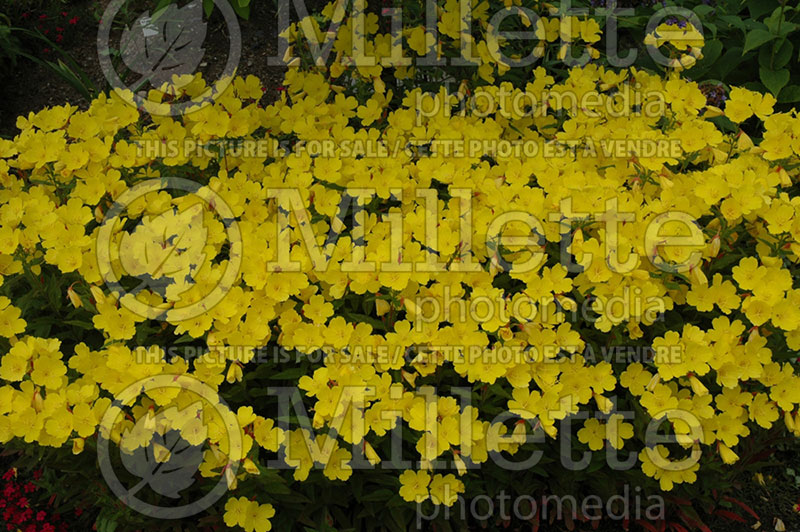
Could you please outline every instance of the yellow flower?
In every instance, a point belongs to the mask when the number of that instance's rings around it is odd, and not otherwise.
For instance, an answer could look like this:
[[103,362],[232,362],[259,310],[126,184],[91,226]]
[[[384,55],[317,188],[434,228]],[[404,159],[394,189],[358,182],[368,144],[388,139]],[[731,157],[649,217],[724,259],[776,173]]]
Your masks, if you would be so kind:
[[739,456],[733,451],[723,443],[719,443],[719,452],[722,459],[725,464],[730,464],[734,463],[739,460]]
[[577,432],[578,439],[583,443],[587,444],[591,450],[599,450],[603,448],[606,435],[606,427],[598,419],[590,418],[584,422],[584,426]]
[[420,503],[429,498],[429,492],[428,487],[431,481],[431,475],[426,471],[422,470],[418,471],[406,470],[401,474],[399,478],[401,485],[399,493],[402,498],[407,501]]
[[616,449],[621,449],[624,445],[624,441],[633,437],[634,433],[632,424],[624,422],[622,414],[612,414],[609,418],[605,428],[606,433],[605,438],[609,441],[610,445]]
[[433,478],[430,484],[430,496],[433,503],[438,505],[443,504],[447,506],[451,506],[457,501],[459,493],[463,493],[465,488],[463,483],[452,474],[443,475],[437,474]]

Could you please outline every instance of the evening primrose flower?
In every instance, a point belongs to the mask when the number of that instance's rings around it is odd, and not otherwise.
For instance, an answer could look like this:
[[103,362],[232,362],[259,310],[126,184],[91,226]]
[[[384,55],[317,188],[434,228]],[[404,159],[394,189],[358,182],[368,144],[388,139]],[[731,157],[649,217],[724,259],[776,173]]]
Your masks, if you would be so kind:
[[[354,23],[348,20],[334,35],[336,86],[321,72],[289,69],[279,99],[263,107],[259,80],[238,78],[212,105],[177,117],[144,117],[118,97],[101,95],[84,112],[65,105],[19,119],[21,133],[0,146],[0,282],[9,289],[0,300],[0,334],[10,346],[0,360],[0,441],[52,446],[72,444],[73,452],[87,451],[96,431],[132,452],[172,426],[192,444],[207,445],[199,473],[245,491],[273,452],[283,457],[301,482],[317,467],[328,482],[347,482],[352,474],[350,451],[339,444],[360,445],[371,464],[381,461],[380,437],[402,425],[423,465],[398,475],[400,499],[451,505],[465,489],[467,462],[486,463],[491,452],[517,453],[529,428],[557,437],[557,422],[578,413],[590,415],[576,436],[591,449],[621,448],[634,437],[633,425],[612,410],[611,393],[621,393],[647,417],[669,417],[664,426],[688,455],[711,447],[725,464],[736,461],[735,445],[782,418],[787,430],[797,432],[798,377],[776,347],[800,348],[800,292],[794,287],[793,266],[800,261],[800,205],[790,192],[799,175],[800,118],[774,111],[774,98],[734,88],[723,112],[735,123],[758,120],[763,140],[725,132],[709,119],[717,113],[697,84],[674,74],[665,78],[635,69],[616,72],[594,64],[568,71],[562,82],[538,68],[524,90],[543,95],[535,109],[499,110],[526,93],[501,78],[508,66],[496,61],[502,44],[476,35],[465,43],[479,62],[473,77],[460,82],[460,96],[443,89],[392,94],[382,82],[383,66],[352,65],[344,56]],[[156,277],[168,284],[143,287],[127,297],[102,287],[97,226],[131,184],[168,175],[163,168],[177,167],[206,184],[196,195],[160,190],[130,204],[111,238],[122,249],[109,257],[111,270]],[[243,456],[232,457],[224,422],[204,409],[186,408],[198,400],[185,390],[150,391],[127,405],[110,399],[141,379],[162,374],[191,376],[224,396],[234,393]],[[294,381],[318,438],[295,426],[285,429],[258,414],[262,380]],[[71,307],[69,319],[51,330],[66,341],[43,339],[33,300],[16,287],[30,285],[62,300],[64,287],[86,282],[92,296]],[[403,31],[416,55],[450,54],[462,22],[458,2],[447,0],[441,12],[439,41],[419,26]],[[695,480],[702,462],[671,470],[681,456],[660,446],[638,456],[644,475],[657,479],[664,491]],[[297,141],[285,154],[180,149],[166,154],[147,146],[183,144],[193,136],[203,147],[239,138],[274,145],[286,135]],[[676,71],[699,60],[702,42],[692,28],[661,27],[647,42],[673,48]],[[247,530],[268,530],[275,508],[235,495],[225,503],[224,523]],[[466,385],[521,421],[514,426],[489,422],[482,407],[461,408],[449,387]],[[584,153],[510,155],[493,143],[521,139],[552,147],[552,139],[580,147],[602,140]],[[654,358],[625,364],[591,358],[587,348],[652,347]],[[601,36],[594,19],[567,19],[563,39],[587,47]],[[268,345],[291,353],[290,367],[274,371],[254,362],[256,346]],[[370,14],[368,55],[388,59],[393,43]],[[559,38],[561,18],[527,21],[543,40],[537,54]],[[206,83],[195,77],[180,91],[152,91],[153,103],[201,95]],[[197,303],[219,286],[225,296],[191,319],[173,319],[182,306]],[[484,78],[478,113],[455,116],[448,112],[473,91],[476,79]],[[454,139],[490,144],[469,155],[449,156],[437,141]],[[189,360],[161,348],[132,351],[131,346],[185,344],[210,351]],[[130,313],[125,303],[133,297],[165,312],[166,322]],[[452,456],[462,480],[423,469],[441,455]],[[222,220],[207,202],[206,191],[216,191],[233,213]],[[571,234],[568,251],[583,268],[567,268],[553,252]],[[562,95],[596,95],[598,106],[572,108]],[[642,140],[675,145],[667,154],[649,154]],[[654,232],[666,212],[688,215]],[[649,345],[643,340],[656,322],[666,327]],[[582,301],[598,319],[574,319]],[[120,417],[112,426],[99,426],[107,409]],[[272,194],[289,186],[297,189],[288,202]],[[699,314],[703,318],[678,327],[676,317]],[[238,227],[241,242],[229,242],[227,228]],[[677,409],[697,417],[697,427],[675,414]],[[310,154],[313,143],[322,143],[329,153]],[[165,448],[156,447],[156,459],[167,460]],[[472,13],[485,19],[487,2]],[[393,154],[369,152],[396,145]],[[625,150],[612,149],[621,134]],[[308,27],[321,37],[319,20]]]
[[597,419],[591,418],[585,421],[584,425],[577,433],[579,441],[588,445],[591,450],[599,450],[603,448],[606,433],[605,426]]
[[465,488],[463,482],[459,480],[452,474],[443,475],[437,474],[433,478],[430,484],[430,496],[433,503],[438,505],[442,504],[446,506],[451,506],[457,501],[459,493],[463,493]]
[[719,450],[720,456],[725,464],[730,464],[734,463],[739,460],[739,456],[736,453],[723,443],[718,443]]
[[270,504],[259,504],[258,502],[249,500],[245,497],[230,497],[225,505],[225,512],[223,516],[225,523],[228,527],[240,527],[249,532],[267,532],[271,530],[272,526],[270,520],[275,514],[275,508]]
[[[416,471],[410,470],[406,470],[401,474],[399,478],[401,485],[399,492],[400,496],[406,501],[420,503],[429,498],[429,491],[428,487],[431,481],[430,473],[423,470]],[[444,484],[440,489],[444,490]],[[437,488],[440,487],[437,483]],[[442,494],[444,501],[444,495]]]

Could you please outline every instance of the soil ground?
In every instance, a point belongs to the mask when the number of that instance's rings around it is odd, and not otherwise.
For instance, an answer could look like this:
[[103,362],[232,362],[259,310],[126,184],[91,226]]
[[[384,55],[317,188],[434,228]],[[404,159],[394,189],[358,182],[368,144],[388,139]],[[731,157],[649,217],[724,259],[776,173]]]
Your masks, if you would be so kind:
[[[16,118],[48,106],[61,105],[67,102],[85,108],[88,103],[77,91],[47,68],[21,57],[16,67],[5,74],[5,83],[0,83],[0,136],[9,137],[17,133]],[[267,58],[276,54],[278,37],[276,4],[268,0],[252,0],[249,20],[239,19],[242,49],[238,73],[246,75],[251,74],[259,77],[266,89],[265,96],[267,101],[277,98],[277,88],[281,85],[285,68],[267,65]],[[78,35],[64,41],[62,47],[76,62],[98,88],[105,88],[107,84],[100,65],[97,48],[97,32],[98,20],[109,0],[79,0],[71,5],[71,12],[78,12],[80,16]],[[219,11],[215,10],[210,19],[204,44],[205,52],[200,70],[209,77],[222,70],[227,59],[230,43],[227,27]],[[40,44],[36,43],[36,54],[51,60],[57,59],[53,52],[42,54]],[[147,2],[140,7],[132,7],[131,12],[138,14],[147,11]],[[121,28],[116,28],[112,33],[111,42],[118,42]],[[12,20],[12,25],[23,25],[26,20]],[[318,1],[308,3],[309,9],[322,2]]]

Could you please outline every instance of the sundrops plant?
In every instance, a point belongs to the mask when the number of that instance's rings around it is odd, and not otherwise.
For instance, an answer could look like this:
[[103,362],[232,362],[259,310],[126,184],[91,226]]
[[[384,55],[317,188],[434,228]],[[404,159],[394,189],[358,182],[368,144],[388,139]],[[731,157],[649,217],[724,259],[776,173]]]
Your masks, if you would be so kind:
[[[309,519],[296,511],[303,483],[321,483],[329,489],[351,489],[357,501],[385,502],[401,529],[415,505],[453,506],[461,495],[477,494],[486,477],[504,478],[514,459],[545,449],[544,460],[524,469],[545,472],[559,457],[556,442],[566,440],[582,451],[632,458],[625,463],[592,460],[593,471],[623,470],[626,478],[669,493],[693,484],[706,472],[725,472],[765,433],[800,437],[800,379],[794,370],[800,343],[800,202],[797,198],[800,125],[796,112],[774,112],[775,98],[737,87],[723,109],[708,104],[698,85],[680,76],[688,65],[681,60],[666,74],[585,64],[557,78],[539,66],[522,85],[496,84],[486,68],[468,111],[463,91],[408,89],[397,95],[373,75],[371,95],[362,84],[339,84],[328,68],[289,69],[279,101],[264,106],[259,79],[237,76],[217,98],[179,116],[151,115],[131,105],[129,92],[100,95],[85,111],[66,104],[18,118],[18,136],[0,142],[0,380],[0,442],[24,450],[44,448],[79,456],[98,453],[99,469],[110,464],[102,449],[116,450],[129,474],[152,481],[136,494],[154,506],[223,487],[227,495],[202,510],[230,527],[261,531]],[[198,76],[149,94],[152,107],[199,98],[207,86]],[[174,461],[191,473],[159,486],[155,470]],[[620,345],[653,354],[628,361],[606,355]],[[135,466],[137,456],[155,468],[144,472]],[[594,29],[579,32],[591,42]]]

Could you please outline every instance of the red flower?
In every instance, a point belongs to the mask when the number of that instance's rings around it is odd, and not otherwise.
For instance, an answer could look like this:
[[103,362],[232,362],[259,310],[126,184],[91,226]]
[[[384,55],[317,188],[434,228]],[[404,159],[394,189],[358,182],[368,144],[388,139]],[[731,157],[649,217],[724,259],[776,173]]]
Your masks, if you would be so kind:
[[76,15],[67,22],[71,25],[75,25],[79,21],[79,17]]
[[40,20],[44,20],[48,18],[46,14],[42,14],[38,17],[39,19]]

